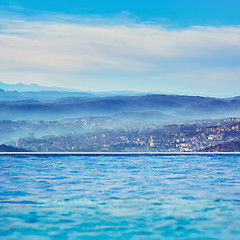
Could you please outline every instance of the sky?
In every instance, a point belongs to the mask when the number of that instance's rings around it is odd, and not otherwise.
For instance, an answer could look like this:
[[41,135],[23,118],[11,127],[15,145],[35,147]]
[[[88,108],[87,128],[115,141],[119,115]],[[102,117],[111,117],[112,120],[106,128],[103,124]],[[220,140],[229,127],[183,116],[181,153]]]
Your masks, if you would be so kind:
[[167,0],[129,1],[91,0],[80,1],[30,0],[0,0],[0,81],[9,84],[22,83],[29,84],[33,83],[46,86],[55,86],[87,91],[122,91],[127,90],[145,92],[159,92],[164,93],[224,97],[240,96],[240,0]]

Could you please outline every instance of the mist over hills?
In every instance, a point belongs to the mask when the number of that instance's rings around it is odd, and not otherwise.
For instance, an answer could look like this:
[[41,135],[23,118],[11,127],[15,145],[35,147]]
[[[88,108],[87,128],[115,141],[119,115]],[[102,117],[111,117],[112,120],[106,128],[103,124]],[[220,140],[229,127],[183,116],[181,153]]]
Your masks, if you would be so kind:
[[168,122],[193,120],[202,119],[222,118],[232,116],[240,117],[240,97],[226,98],[227,99],[219,98],[195,96],[173,95],[146,93],[141,93],[128,91],[98,92],[98,93],[78,91],[71,91],[65,89],[45,87],[34,84],[29,85],[21,84],[6,84],[0,82],[0,90],[0,120],[58,120],[74,118],[89,117],[103,117],[110,118],[114,120],[147,122],[151,121]]
[[40,91],[36,92],[32,91],[23,92],[13,91],[6,91],[2,89],[0,89],[0,101],[23,101],[27,100],[28,101],[35,100],[43,102],[53,102],[60,99],[69,98],[79,98],[94,97],[95,95],[90,93],[84,92],[74,92],[54,91]]
[[[234,119],[240,117],[240,97],[226,98],[219,98],[195,96],[172,95],[148,93],[122,92],[92,93],[84,92],[50,91],[28,91],[24,92],[0,90],[0,144],[6,144],[36,151],[48,151],[52,149],[60,151],[73,151],[77,150],[96,151],[124,151],[136,149],[143,151],[147,150],[152,151],[164,149],[170,151],[174,150],[183,151],[190,149],[200,149],[205,146],[210,148],[213,144],[217,145],[212,149],[218,149],[218,144],[228,141],[239,139],[240,125],[235,121],[230,122],[220,119]],[[151,136],[154,136],[156,144],[159,143],[160,149],[152,147],[150,143]],[[81,144],[84,140],[87,148],[78,148]],[[185,147],[186,143],[180,139],[187,139],[190,148]],[[228,143],[224,148],[231,149]],[[132,139],[129,144],[126,139]],[[185,134],[183,138],[181,134]]]
[[208,118],[217,118],[240,115],[240,99],[236,98],[228,99],[223,99],[207,97],[155,94],[128,96],[121,95],[111,96],[97,96],[91,93],[79,92],[62,92],[56,91],[26,92],[8,91],[0,90],[0,119],[18,120],[22,119],[27,120],[32,120],[36,119],[43,120],[57,120],[69,118],[75,118],[91,116],[103,116],[116,118],[124,120],[140,121],[151,120],[167,121],[180,120],[192,120]]
[[[146,92],[124,91],[113,91],[93,92],[81,91],[81,90],[66,88],[54,87],[42,86],[35,84],[31,84],[27,85],[22,83],[14,84],[7,84],[0,81],[0,101],[23,100],[31,100],[31,99],[43,101],[44,102],[52,100],[55,100],[59,98],[84,97],[93,97],[116,96],[135,96],[146,95]],[[151,94],[152,92],[148,93]]]

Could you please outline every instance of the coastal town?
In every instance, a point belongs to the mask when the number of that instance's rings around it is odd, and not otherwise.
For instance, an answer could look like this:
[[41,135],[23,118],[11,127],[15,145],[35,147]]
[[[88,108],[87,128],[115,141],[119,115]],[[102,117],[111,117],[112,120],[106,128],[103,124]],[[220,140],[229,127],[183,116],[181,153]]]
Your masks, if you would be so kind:
[[[45,152],[59,152],[57,151],[75,152],[144,152],[148,151],[153,152],[186,152],[209,151],[239,151],[240,133],[240,119],[236,118],[232,118],[217,120],[212,120],[196,121],[191,123],[167,124],[159,127],[155,125],[151,127],[138,127],[130,126],[120,128],[118,124],[106,119],[83,118],[74,120],[62,121],[39,122],[35,121],[12,121],[7,123],[9,133],[15,127],[21,128],[33,132],[27,133],[27,136],[17,138],[16,135],[11,141],[12,146],[30,151]],[[39,130],[37,126],[41,126],[43,137],[34,132],[34,128]],[[55,134],[53,129],[62,129],[62,134]],[[105,128],[100,128],[100,126],[105,126]]]

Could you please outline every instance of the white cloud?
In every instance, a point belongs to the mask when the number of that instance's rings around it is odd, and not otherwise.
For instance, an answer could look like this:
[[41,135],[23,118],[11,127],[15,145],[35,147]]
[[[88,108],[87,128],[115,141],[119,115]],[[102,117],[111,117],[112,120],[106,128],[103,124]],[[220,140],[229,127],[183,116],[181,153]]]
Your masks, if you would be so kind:
[[[108,24],[95,25],[73,22],[53,21],[38,21],[32,22],[25,20],[16,20],[0,19],[1,23],[0,32],[0,77],[12,81],[18,82],[20,74],[24,79],[24,74],[31,73],[31,76],[36,74],[36,79],[52,75],[61,77],[64,74],[82,74],[96,72],[118,71],[129,72],[138,74],[145,73],[155,74],[163,77],[172,72],[181,82],[181,76],[186,75],[190,76],[200,72],[211,72],[212,76],[222,82],[222,74],[218,75],[219,69],[230,72],[239,67],[240,63],[240,26],[210,27],[193,27],[185,29],[166,29],[160,26],[139,24],[121,25]],[[210,75],[206,74],[207,78],[205,79],[206,83],[210,79]],[[9,78],[7,73],[12,74]]]

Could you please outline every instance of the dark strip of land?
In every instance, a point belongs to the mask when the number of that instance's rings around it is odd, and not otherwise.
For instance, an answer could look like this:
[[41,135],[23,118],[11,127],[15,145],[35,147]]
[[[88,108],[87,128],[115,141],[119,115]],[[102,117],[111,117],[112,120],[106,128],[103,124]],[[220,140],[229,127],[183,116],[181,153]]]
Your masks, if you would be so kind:
[[152,156],[171,155],[240,155],[240,152],[1,152],[0,155],[21,155],[42,156]]

